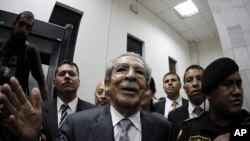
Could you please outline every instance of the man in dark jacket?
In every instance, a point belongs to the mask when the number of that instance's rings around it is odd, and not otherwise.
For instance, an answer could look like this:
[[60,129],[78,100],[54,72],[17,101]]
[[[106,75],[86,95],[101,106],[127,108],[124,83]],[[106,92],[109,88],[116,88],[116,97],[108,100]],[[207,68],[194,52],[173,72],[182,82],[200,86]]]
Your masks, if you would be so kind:
[[204,71],[204,70],[201,66],[197,65],[190,65],[185,71],[183,79],[183,88],[185,91],[189,100],[189,102],[188,103],[183,105],[175,110],[171,111],[168,116],[168,120],[172,123],[173,127],[173,131],[174,137],[172,138],[176,139],[180,129],[184,121],[190,118],[194,118],[201,115],[205,110],[207,111],[209,107],[208,105],[209,105],[207,101],[205,101],[205,97],[204,93],[201,92],[201,83]]
[[[142,94],[146,91],[150,81],[151,73],[143,59],[137,54],[131,53],[127,53],[120,56],[113,61],[111,63],[107,68],[105,78],[105,84],[108,89],[108,93],[110,98],[110,104],[109,106],[92,109],[79,112],[68,115],[68,116],[61,129],[61,137],[57,140],[64,141],[117,141],[125,138],[131,141],[167,141],[171,140],[171,124],[162,115],[156,116],[144,111],[140,110],[140,103]],[[8,111],[16,129],[20,129],[21,123],[25,123],[26,128],[18,131],[20,137],[27,141],[34,141],[39,139],[39,124],[41,120],[41,115],[40,108],[37,104],[39,94],[37,94],[37,90],[34,90],[32,94],[32,105],[23,95],[20,88],[15,86],[19,83],[13,78],[11,80],[11,85],[4,85],[4,94],[0,95],[0,102],[14,108],[9,108]],[[5,95],[12,95],[21,105],[18,112],[14,109],[19,108],[10,101]],[[31,122],[26,119],[21,117],[23,116],[33,120]],[[34,123],[35,118],[37,121]]]
[[56,91],[57,97],[54,99],[49,100],[42,103],[43,116],[42,129],[43,134],[45,135],[48,141],[53,141],[57,138],[59,137],[60,126],[62,126],[63,122],[64,110],[62,106],[67,105],[68,108],[66,109],[67,115],[65,115],[65,119],[68,114],[69,114],[89,109],[95,107],[94,105],[77,97],[77,92],[80,85],[80,79],[78,67],[74,62],[66,60],[65,60],[58,64],[55,75],[54,84]]
[[30,72],[37,82],[40,90],[41,94],[43,100],[48,100],[49,98],[48,88],[46,84],[41,62],[40,54],[37,48],[33,44],[28,42],[27,39],[31,31],[35,21],[34,16],[31,11],[24,11],[19,14],[16,19],[13,23],[13,28],[9,39],[0,42],[0,88],[5,83],[9,82],[10,77],[15,76],[18,80],[23,89],[26,94],[29,94],[28,84],[28,80]]
[[[239,140],[243,141],[243,138],[237,139],[233,137],[234,133],[234,129],[240,128],[246,125],[250,126],[250,113],[242,109],[243,99],[243,95],[242,80],[239,72],[239,68],[235,61],[229,58],[220,58],[214,61],[208,65],[204,72],[202,80],[202,91],[206,96],[209,102],[210,106],[209,111],[196,118],[186,120],[180,133],[178,139],[179,141],[198,140],[230,140],[232,141]],[[250,138],[244,138],[248,140]]]
[[180,91],[182,84],[181,86],[181,81],[179,75],[175,73],[171,72],[167,73],[166,73],[163,78],[163,88],[166,95],[165,99],[163,100],[161,100],[154,104],[154,108],[155,112],[157,112],[163,115],[167,118],[170,111],[174,110],[179,107],[189,102],[188,101],[188,100],[184,98],[180,95]]

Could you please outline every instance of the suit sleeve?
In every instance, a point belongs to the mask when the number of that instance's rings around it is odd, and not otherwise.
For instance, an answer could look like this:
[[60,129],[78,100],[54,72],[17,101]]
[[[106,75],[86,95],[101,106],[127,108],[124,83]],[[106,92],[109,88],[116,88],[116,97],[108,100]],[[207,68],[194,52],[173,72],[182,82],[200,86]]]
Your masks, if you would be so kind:
[[30,61],[31,61],[30,66],[31,64],[31,72],[33,77],[35,78],[39,85],[44,85],[44,73],[42,67],[41,59],[40,54],[38,50],[35,46],[31,45],[33,46],[29,45],[32,47],[29,47],[28,52],[27,51]]

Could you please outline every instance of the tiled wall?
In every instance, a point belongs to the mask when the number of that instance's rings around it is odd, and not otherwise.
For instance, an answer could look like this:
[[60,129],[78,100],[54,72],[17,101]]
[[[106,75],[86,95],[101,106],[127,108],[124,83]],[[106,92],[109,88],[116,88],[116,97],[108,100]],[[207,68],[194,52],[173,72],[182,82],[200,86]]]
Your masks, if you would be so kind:
[[232,58],[236,61],[240,68],[240,73],[243,80],[244,96],[244,103],[243,107],[249,111],[250,111],[250,54],[250,0],[208,0],[213,15],[216,23],[220,38],[223,50],[224,56]]

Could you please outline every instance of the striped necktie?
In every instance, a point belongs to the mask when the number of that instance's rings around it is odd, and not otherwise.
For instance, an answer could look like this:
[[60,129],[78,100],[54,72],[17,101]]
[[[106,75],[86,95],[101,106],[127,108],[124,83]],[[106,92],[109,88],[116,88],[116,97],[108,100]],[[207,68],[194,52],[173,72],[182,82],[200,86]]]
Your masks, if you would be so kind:
[[69,106],[67,104],[63,104],[61,105],[62,113],[61,111],[61,116],[59,124],[59,129],[60,129],[64,122],[68,114],[67,111],[68,108],[69,110]]
[[195,107],[193,111],[197,116],[199,116],[205,111],[200,107]]

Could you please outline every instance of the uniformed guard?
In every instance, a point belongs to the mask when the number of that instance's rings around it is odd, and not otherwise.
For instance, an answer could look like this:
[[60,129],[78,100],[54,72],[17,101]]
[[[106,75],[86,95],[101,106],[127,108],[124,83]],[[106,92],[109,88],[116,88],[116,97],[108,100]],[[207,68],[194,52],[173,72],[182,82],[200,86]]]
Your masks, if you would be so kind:
[[[250,113],[242,109],[243,99],[243,95],[242,80],[239,72],[239,68],[235,61],[229,58],[224,57],[216,60],[209,64],[205,70],[203,75],[202,82],[202,91],[206,96],[209,102],[210,108],[208,112],[203,113],[200,117],[189,119],[185,121],[182,129],[179,133],[177,141],[205,141],[228,140],[233,140],[233,135],[229,133],[237,127],[248,124],[249,126]],[[240,140],[243,141],[242,137]]]

